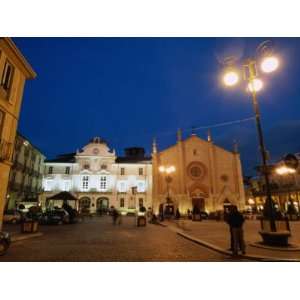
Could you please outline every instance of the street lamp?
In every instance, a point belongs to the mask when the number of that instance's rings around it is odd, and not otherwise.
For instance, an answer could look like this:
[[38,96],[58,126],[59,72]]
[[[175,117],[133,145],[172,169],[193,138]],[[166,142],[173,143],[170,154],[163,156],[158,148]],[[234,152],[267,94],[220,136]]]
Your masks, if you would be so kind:
[[[269,176],[269,172],[267,164],[267,152],[265,146],[262,129],[260,118],[259,106],[258,105],[257,94],[263,87],[263,81],[259,78],[259,74],[257,66],[259,64],[261,70],[265,73],[270,73],[276,70],[279,66],[279,60],[270,50],[270,40],[260,44],[257,50],[257,55],[244,61],[240,69],[241,73],[243,73],[243,79],[248,83],[247,87],[252,96],[252,100],[254,111],[261,155],[262,163],[262,172],[264,176],[266,189],[266,198],[267,216],[270,221],[270,227],[272,232],[276,232],[274,205],[271,197],[271,193]],[[231,87],[239,82],[239,69],[233,66],[233,60],[229,60],[227,64],[223,77],[223,81],[226,86]],[[228,75],[232,79],[228,81]]]
[[160,166],[159,168],[159,172],[163,174],[165,174],[165,179],[167,187],[167,204],[170,200],[170,184],[172,181],[172,179],[171,174],[175,172],[176,170],[174,166]]

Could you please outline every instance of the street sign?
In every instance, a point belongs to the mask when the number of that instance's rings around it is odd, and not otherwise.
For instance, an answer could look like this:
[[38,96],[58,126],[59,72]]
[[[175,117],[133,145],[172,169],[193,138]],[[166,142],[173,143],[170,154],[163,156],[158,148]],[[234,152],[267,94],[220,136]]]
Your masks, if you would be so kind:
[[298,167],[299,163],[297,157],[293,154],[287,154],[284,158],[284,163],[286,167],[296,170]]

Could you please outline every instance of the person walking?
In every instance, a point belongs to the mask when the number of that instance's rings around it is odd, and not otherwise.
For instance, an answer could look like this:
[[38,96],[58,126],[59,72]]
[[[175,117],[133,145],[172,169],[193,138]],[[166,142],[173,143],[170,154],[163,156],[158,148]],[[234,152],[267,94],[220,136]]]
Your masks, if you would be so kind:
[[230,227],[230,231],[232,236],[232,249],[233,255],[238,255],[239,248],[242,252],[242,254],[245,254],[245,245],[243,231],[244,218],[243,216],[238,210],[237,206],[232,206],[231,210],[228,215],[228,221],[227,221]]
[[111,208],[111,212],[113,223],[113,225],[116,225],[118,217],[119,217],[119,214],[117,210],[113,205]]

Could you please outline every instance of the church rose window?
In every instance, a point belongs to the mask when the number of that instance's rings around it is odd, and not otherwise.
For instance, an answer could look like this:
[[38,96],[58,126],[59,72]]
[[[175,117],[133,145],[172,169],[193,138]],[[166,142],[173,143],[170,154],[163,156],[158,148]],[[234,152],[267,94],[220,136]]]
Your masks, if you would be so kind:
[[195,166],[191,168],[190,171],[192,176],[195,177],[200,177],[202,172],[201,173],[201,169],[199,167]]
[[199,162],[193,162],[189,164],[187,168],[187,173],[190,178],[194,180],[201,180],[205,177],[207,173],[207,169],[205,165],[203,163]]

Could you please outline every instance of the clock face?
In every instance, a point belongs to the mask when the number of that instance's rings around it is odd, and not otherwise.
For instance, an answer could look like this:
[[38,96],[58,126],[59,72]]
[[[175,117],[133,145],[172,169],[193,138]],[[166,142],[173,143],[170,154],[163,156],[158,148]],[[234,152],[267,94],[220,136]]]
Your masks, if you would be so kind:
[[93,154],[97,154],[96,155],[99,153],[99,149],[98,148],[94,148],[93,150]]

